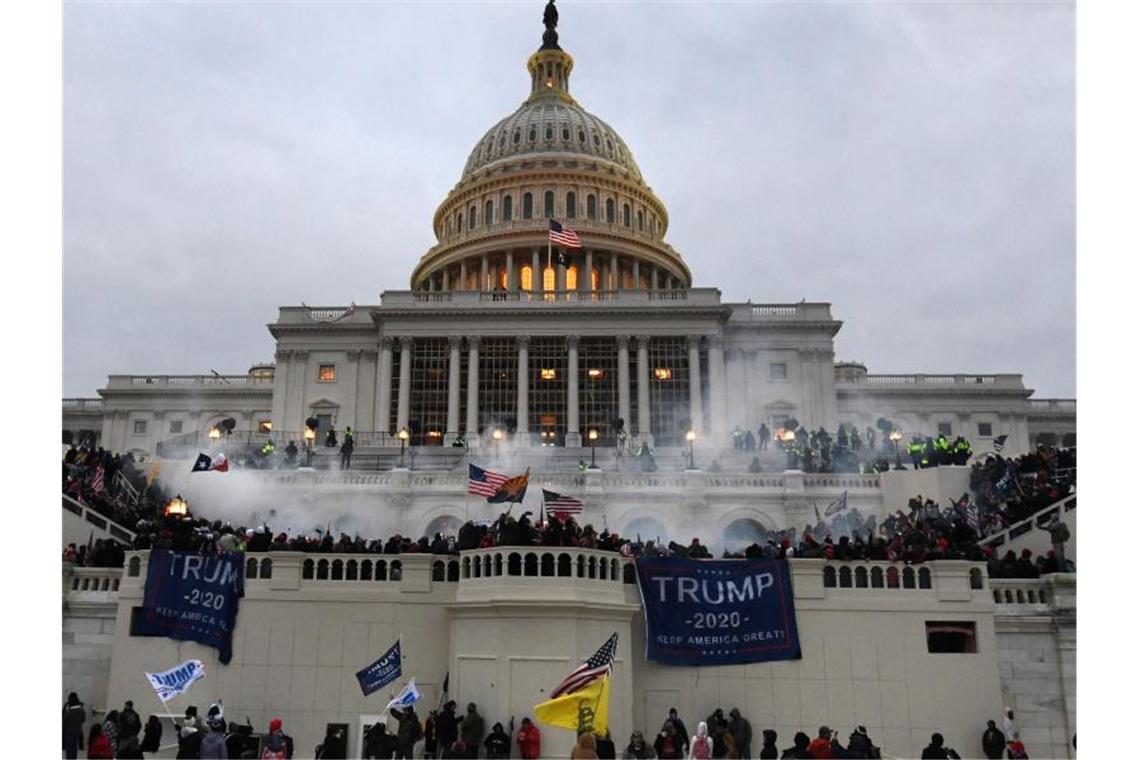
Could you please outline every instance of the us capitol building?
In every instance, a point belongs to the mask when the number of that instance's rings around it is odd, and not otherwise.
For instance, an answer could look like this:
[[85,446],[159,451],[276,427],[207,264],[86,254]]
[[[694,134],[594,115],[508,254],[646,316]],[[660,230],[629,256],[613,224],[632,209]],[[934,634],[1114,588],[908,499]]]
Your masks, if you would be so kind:
[[[208,515],[211,504],[242,502],[253,516],[292,503],[348,528],[417,536],[497,513],[466,494],[467,461],[511,475],[531,467],[531,485],[574,494],[587,504],[583,519],[623,533],[726,544],[755,530],[814,523],[814,511],[843,493],[864,513],[892,512],[917,492],[943,499],[965,491],[968,467],[844,476],[790,471],[779,448],[744,452],[732,448],[732,430],[782,429],[791,418],[807,429],[868,428],[887,417],[905,435],[962,435],[980,452],[1007,434],[1005,453],[1022,453],[1038,443],[1075,444],[1075,399],[1035,399],[1018,374],[876,375],[859,363],[836,362],[833,342],[842,325],[827,303],[725,303],[716,288],[695,288],[685,257],[666,242],[669,212],[644,178],[625,139],[571,96],[573,62],[550,23],[540,48],[525,61],[530,90],[522,104],[477,140],[457,182],[432,216],[436,242],[413,266],[407,290],[384,291],[375,305],[283,306],[268,329],[276,342],[275,362],[254,365],[246,375],[112,375],[97,398],[63,400],[64,437],[168,461],[166,473],[185,470],[198,451],[224,449],[233,460],[274,440],[278,458],[289,440],[305,446],[306,419],[318,421],[311,467],[183,476],[174,483]],[[358,753],[360,731],[382,708],[361,696],[352,674],[403,634],[406,664],[432,707],[448,672],[452,699],[478,702],[489,724],[521,719],[568,670],[616,629],[621,634],[611,711],[614,739],[624,745],[634,727],[652,735],[673,705],[692,728],[716,706],[739,706],[756,730],[776,728],[783,748],[797,731],[828,723],[845,734],[861,723],[892,754],[915,757],[936,730],[965,755],[978,755],[985,722],[1013,703],[1030,753],[1065,757],[1075,724],[1075,575],[1029,581],[991,581],[966,562],[934,562],[922,579],[878,587],[839,563],[792,561],[803,660],[721,668],[667,667],[646,661],[637,587],[624,583],[618,555],[576,549],[568,578],[514,572],[506,549],[486,549],[452,559],[402,555],[399,570],[361,580],[366,557],[335,556],[341,567],[320,570],[287,553],[252,559],[229,666],[196,644],[130,636],[132,608],[140,604],[146,552],[130,556],[126,571],[76,568],[65,578],[64,693],[81,683],[90,704],[111,707],[146,698],[143,670],[160,671],[191,655],[208,663],[197,704],[224,696],[228,715],[250,715],[257,726],[278,714],[305,753],[319,742],[328,723],[346,724]],[[923,626],[941,620],[971,626],[977,643],[971,654],[931,654]],[[342,472],[335,449],[323,447],[327,428],[355,430],[353,467]],[[550,218],[578,231],[583,249],[548,252]],[[93,520],[65,511],[65,535],[86,542]],[[654,448],[658,471],[642,473],[631,452],[643,442]],[[544,727],[545,752],[567,755],[573,740]],[[1007,546],[1045,546],[1037,530]]]

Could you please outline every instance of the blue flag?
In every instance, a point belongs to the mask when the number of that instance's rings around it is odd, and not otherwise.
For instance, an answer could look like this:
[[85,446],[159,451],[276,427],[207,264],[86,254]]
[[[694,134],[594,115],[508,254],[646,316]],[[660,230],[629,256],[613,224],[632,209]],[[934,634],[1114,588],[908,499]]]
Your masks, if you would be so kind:
[[385,654],[375,661],[356,673],[360,685],[364,696],[368,696],[402,675],[401,660],[401,647],[399,639]]

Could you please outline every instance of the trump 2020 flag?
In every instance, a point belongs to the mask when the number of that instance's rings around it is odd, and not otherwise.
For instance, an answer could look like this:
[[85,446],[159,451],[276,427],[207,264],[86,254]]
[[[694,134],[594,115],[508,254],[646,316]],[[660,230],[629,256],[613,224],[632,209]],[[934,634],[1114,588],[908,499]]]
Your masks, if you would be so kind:
[[414,677],[408,683],[387,705],[384,709],[387,711],[393,708],[405,708],[414,704],[420,700],[421,696],[415,685]]
[[146,672],[145,675],[161,701],[165,703],[174,697],[186,692],[192,684],[204,676],[204,664],[199,660],[191,659],[165,672],[154,673]]
[[398,640],[388,651],[377,660],[356,673],[359,682],[364,696],[368,696],[397,678],[401,676],[401,647]]

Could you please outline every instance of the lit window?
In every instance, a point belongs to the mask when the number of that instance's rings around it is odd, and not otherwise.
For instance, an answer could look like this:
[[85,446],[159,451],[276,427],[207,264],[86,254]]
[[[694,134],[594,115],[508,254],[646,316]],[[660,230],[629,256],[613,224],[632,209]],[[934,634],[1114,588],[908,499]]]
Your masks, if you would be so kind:
[[183,420],[175,420],[170,422],[169,430],[170,434],[181,434],[183,431]]
[[787,380],[787,367],[786,363],[780,362],[778,363],[770,363],[770,379],[777,380]]
[[258,423],[258,432],[262,434],[268,434],[272,432],[272,422],[269,420],[260,420]]
[[430,430],[427,434],[428,438],[437,439],[442,437],[442,433],[437,430]]
[[587,369],[587,376],[591,379],[595,380],[600,379],[604,376],[603,370],[595,368]]
[[654,375],[655,379],[663,381],[672,379],[672,370],[668,368],[654,368]]
[[566,279],[566,289],[572,291],[577,290],[578,286],[578,270],[577,266],[571,266],[567,268]]
[[552,368],[540,368],[540,375],[541,379],[546,380],[552,380],[556,378],[556,370]]
[[533,287],[533,272],[532,268],[528,266],[524,266],[520,271],[520,286],[522,290],[531,290]]
[[318,372],[318,381],[325,382],[334,382],[336,379],[336,368],[335,364],[320,364]]
[[133,426],[133,430],[135,435],[145,435],[147,431],[147,422],[144,420],[135,420]]
[[978,423],[978,435],[982,437],[992,437],[993,433],[992,428],[992,423],[987,422]]
[[555,289],[556,281],[555,271],[553,267],[547,267],[543,272],[543,290],[548,291],[552,291]]

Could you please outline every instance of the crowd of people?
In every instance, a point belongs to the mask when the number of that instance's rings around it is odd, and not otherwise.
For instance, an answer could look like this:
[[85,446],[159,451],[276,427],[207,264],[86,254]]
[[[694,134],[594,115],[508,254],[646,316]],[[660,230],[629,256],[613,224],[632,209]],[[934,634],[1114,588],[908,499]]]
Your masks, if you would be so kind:
[[[615,759],[705,760],[715,758],[879,758],[883,754],[863,725],[856,726],[844,743],[839,732],[821,724],[813,737],[800,730],[786,747],[774,729],[764,729],[755,737],[751,723],[735,706],[727,714],[719,707],[698,723],[692,734],[674,707],[651,737],[639,729],[632,732],[627,743],[617,743],[608,731],[580,734],[569,756],[578,760]],[[184,716],[174,721],[171,745],[162,745],[164,729],[158,716],[150,715],[145,725],[129,700],[121,710],[112,709],[84,731],[89,715],[76,694],[71,692],[63,709],[63,744],[66,757],[75,758],[86,745],[88,758],[140,758],[178,744],[177,758],[291,758],[294,754],[294,739],[284,732],[281,718],[272,718],[264,735],[255,733],[251,724],[226,723],[221,699],[211,704],[203,720],[195,706],[187,707]],[[386,719],[366,727],[360,752],[363,758],[457,758],[498,760],[514,756],[534,760],[543,756],[542,731],[529,717],[522,717],[517,730],[513,716],[506,726],[497,721],[490,727],[473,702],[460,714],[453,699],[430,711],[422,721],[414,705],[389,711],[394,727]],[[979,738],[986,758],[1027,758],[1026,749],[1019,737],[1012,709],[1006,706],[1000,730],[991,719]],[[348,738],[343,727],[330,723],[324,738],[313,752],[315,758],[348,758]],[[920,757],[936,760],[961,757],[935,732]]]
[[981,529],[982,535],[989,535],[1027,518],[1044,508],[1071,494],[1076,488],[1076,473],[1077,455],[1075,447],[1058,449],[1053,447],[1040,446],[1035,451],[1013,458],[992,455],[974,465],[970,474],[970,488],[983,515]]

